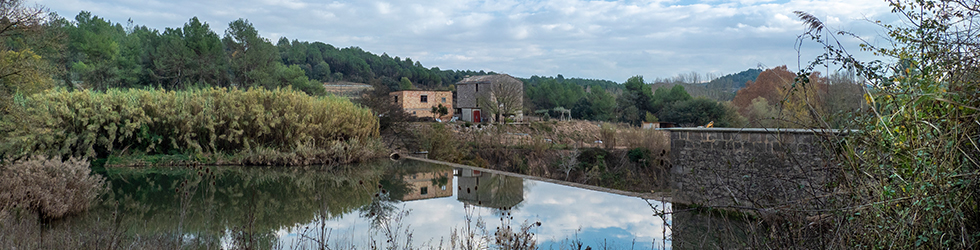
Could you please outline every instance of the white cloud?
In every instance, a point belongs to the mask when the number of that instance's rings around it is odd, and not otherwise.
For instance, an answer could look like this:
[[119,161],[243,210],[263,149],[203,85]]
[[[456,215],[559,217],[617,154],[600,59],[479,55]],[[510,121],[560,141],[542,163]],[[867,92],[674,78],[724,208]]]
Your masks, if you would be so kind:
[[[180,26],[193,16],[198,16],[221,35],[229,22],[239,18],[249,19],[263,35],[274,41],[280,36],[306,41],[321,41],[339,47],[356,46],[376,54],[387,53],[392,56],[411,57],[429,67],[437,66],[443,69],[490,70],[525,77],[535,74],[608,79],[621,82],[630,76],[665,77],[689,71],[732,73],[754,67],[759,63],[772,66],[797,63],[794,40],[804,29],[792,11],[801,10],[821,18],[828,26],[852,31],[863,37],[876,38],[874,27],[863,20],[887,17],[889,9],[883,0],[826,0],[656,1],[541,0],[537,1],[495,0],[379,1],[358,0],[323,2],[310,0],[176,1],[142,1],[38,0],[37,2],[70,19],[82,9],[115,22],[124,22],[131,17],[135,23],[158,29]],[[806,56],[817,53],[817,46],[804,47]]]

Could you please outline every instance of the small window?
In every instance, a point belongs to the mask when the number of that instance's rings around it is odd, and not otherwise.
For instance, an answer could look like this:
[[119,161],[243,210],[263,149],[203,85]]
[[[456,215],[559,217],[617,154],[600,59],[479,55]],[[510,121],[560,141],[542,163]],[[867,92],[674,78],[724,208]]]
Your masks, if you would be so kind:
[[427,103],[428,98],[427,97],[429,96],[425,95],[421,95],[420,102],[423,103]]
[[394,97],[394,102],[397,103],[398,101],[398,96],[396,95],[392,96]]
[[427,195],[428,193],[428,187],[421,187],[420,192],[421,195]]
[[442,103],[446,103],[447,99],[444,97],[441,98]]
[[479,90],[479,84],[475,84],[476,89],[475,92],[478,92]]

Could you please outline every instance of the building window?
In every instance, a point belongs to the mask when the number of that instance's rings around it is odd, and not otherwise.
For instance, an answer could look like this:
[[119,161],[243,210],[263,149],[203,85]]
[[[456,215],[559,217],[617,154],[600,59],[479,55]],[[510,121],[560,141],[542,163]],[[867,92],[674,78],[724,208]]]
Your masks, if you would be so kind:
[[420,192],[421,195],[427,195],[428,193],[428,187],[421,187]]
[[444,97],[441,98],[442,103],[446,103],[446,100],[448,100]]
[[397,103],[398,101],[398,96],[396,95],[392,96],[394,97],[394,102]]
[[427,97],[429,96],[425,95],[421,95],[420,100],[421,103],[427,103],[428,98]]
[[479,84],[474,84],[476,89],[475,92],[478,92],[479,90]]

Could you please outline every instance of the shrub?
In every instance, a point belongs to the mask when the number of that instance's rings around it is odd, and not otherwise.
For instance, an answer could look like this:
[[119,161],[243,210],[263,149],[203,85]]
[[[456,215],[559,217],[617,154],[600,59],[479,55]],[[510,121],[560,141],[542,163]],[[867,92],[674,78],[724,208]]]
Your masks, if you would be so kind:
[[20,207],[35,211],[43,218],[58,218],[71,214],[75,214],[87,210],[91,202],[97,198],[105,189],[103,177],[96,175],[90,175],[89,162],[74,157],[64,161],[42,157],[33,157],[27,160],[17,161],[5,161],[0,168],[0,210],[4,210],[10,207]]
[[616,138],[616,134],[617,130],[616,126],[608,123],[603,123],[601,126],[600,135],[601,141],[602,139],[603,144],[606,149],[611,149],[615,147],[617,142]]
[[669,149],[669,141],[667,133],[668,132],[651,129],[645,129],[634,127],[618,130],[621,144],[629,148],[644,148],[649,150],[652,152],[659,152],[663,150]]
[[339,97],[313,97],[288,88],[271,90],[259,88],[246,90],[217,88],[183,91],[112,89],[105,92],[85,91],[53,91],[32,96],[13,111],[22,121],[0,121],[0,129],[8,135],[0,143],[0,155],[19,158],[29,155],[71,156],[84,158],[99,157],[130,151],[141,151],[147,154],[169,154],[180,153],[193,154],[246,151],[261,147],[288,151],[304,144],[328,146],[330,142],[372,137],[378,136],[378,119],[368,110]]

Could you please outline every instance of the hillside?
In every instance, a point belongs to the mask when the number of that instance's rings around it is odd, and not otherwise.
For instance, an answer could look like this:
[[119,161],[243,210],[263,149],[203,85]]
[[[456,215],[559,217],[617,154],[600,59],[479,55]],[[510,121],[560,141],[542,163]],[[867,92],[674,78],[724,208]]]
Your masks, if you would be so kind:
[[746,82],[750,81],[754,81],[759,75],[762,71],[761,69],[748,69],[738,73],[726,75],[708,82],[705,86],[708,89],[719,90],[733,93],[740,89],[745,87]]

